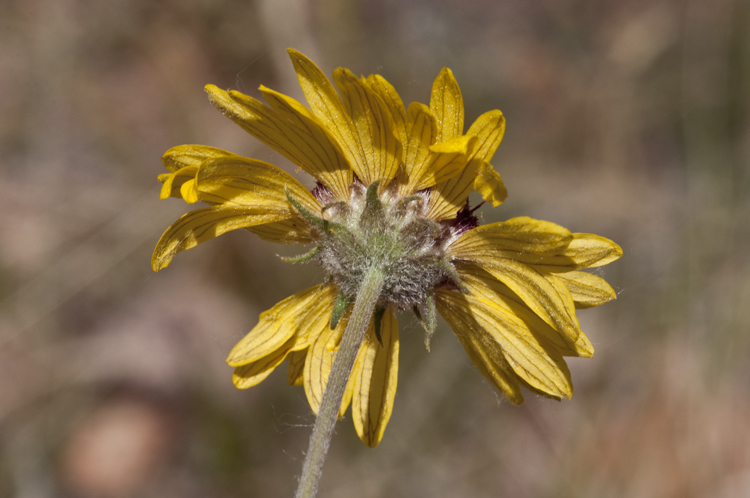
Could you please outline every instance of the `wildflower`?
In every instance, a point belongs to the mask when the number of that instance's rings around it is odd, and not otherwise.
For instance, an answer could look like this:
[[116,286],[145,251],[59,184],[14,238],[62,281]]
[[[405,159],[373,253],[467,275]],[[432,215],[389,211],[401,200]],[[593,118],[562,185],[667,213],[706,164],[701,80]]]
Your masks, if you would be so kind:
[[287,244],[313,244],[313,250],[288,262],[316,261],[329,277],[327,281],[293,295],[261,314],[259,324],[232,349],[226,362],[235,368],[233,379],[239,389],[256,385],[287,359],[289,384],[303,385],[310,405],[317,414],[348,323],[356,312],[356,301],[367,301],[364,339],[358,344],[337,415],[341,416],[351,403],[354,425],[360,438],[372,448],[379,443],[391,415],[398,375],[399,331],[394,310],[413,311],[425,328],[427,348],[439,314],[450,324],[474,364],[512,403],[523,403],[521,387],[556,400],[573,395],[570,374],[563,356],[593,356],[593,347],[576,320],[575,309],[599,305],[616,298],[613,290],[602,278],[580,270],[604,265],[622,256],[621,248],[610,240],[591,234],[573,233],[554,223],[522,217],[480,226],[468,204],[468,195],[475,190],[495,208],[507,197],[505,187],[490,162],[506,128],[502,112],[495,110],[481,115],[464,135],[464,109],[460,90],[450,70],[444,68],[433,85],[429,106],[414,102],[406,109],[394,88],[379,75],[358,78],[343,67],[333,72],[338,94],[321,70],[301,53],[288,50],[309,107],[263,86],[259,89],[267,104],[238,92],[206,86],[210,101],[230,119],[314,177],[318,186],[311,192],[286,172],[270,164],[207,146],[185,145],[170,149],[162,159],[169,172],[160,176],[163,197],[181,197],[190,204],[201,200],[211,205],[185,214],[162,235],[151,261],[157,271],[167,266],[175,254],[233,229],[246,228],[266,240]]

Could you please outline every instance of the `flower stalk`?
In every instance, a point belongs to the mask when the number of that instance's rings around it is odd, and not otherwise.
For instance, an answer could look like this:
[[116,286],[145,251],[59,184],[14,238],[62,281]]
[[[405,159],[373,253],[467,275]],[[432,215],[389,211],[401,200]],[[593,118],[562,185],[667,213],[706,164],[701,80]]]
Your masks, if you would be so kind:
[[385,281],[385,274],[382,268],[374,265],[365,273],[355,300],[353,309],[339,346],[317,416],[295,498],[312,498],[316,496],[322,469],[339,412],[343,396],[359,350]]

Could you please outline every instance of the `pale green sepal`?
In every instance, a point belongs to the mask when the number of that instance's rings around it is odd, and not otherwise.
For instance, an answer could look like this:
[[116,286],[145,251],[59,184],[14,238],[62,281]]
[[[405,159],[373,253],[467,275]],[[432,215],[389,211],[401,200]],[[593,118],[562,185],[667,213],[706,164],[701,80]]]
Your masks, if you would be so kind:
[[293,198],[287,189],[285,189],[285,194],[287,198],[292,205],[309,223],[325,232],[329,231],[329,222],[315,215],[307,209],[300,204],[297,200]]
[[380,179],[373,181],[368,187],[366,194],[366,204],[360,218],[360,224],[364,227],[373,228],[381,225],[384,221],[384,211],[382,203],[378,196],[378,191],[381,181]]
[[287,257],[279,256],[281,260],[285,262],[294,264],[308,261],[311,259],[322,250],[322,246],[316,246],[310,251],[304,254],[293,257]]
[[437,314],[435,304],[435,299],[433,294],[429,293],[426,297],[423,307],[424,311],[423,316],[425,318],[420,321],[425,331],[425,346],[428,352],[430,351],[430,347],[431,339],[434,334],[437,324]]
[[330,327],[332,330],[336,328],[340,320],[344,314],[351,303],[351,300],[345,296],[346,295],[340,292],[334,305],[331,320],[331,325]]

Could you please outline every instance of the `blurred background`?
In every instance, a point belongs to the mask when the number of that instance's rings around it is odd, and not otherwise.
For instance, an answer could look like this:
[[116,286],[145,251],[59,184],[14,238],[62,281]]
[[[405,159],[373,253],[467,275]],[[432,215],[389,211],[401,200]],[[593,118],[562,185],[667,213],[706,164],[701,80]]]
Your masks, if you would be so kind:
[[276,258],[299,250],[264,243],[246,231],[233,232],[178,256],[167,270],[153,274],[149,255],[162,232],[189,207],[177,199],[158,201],[162,152],[185,142],[211,145],[296,170],[210,106],[202,89],[207,82],[259,96],[259,84],[302,98],[285,49],[292,45],[315,60],[327,74],[340,65],[362,74],[380,73],[395,85],[405,101],[428,101],[432,81],[443,66],[451,67],[463,90],[468,124],[486,110],[501,108],[509,122],[505,138],[493,160],[511,195],[498,210],[482,209],[486,222],[526,215],[612,238],[624,248],[624,258],[600,271],[618,292],[618,301],[578,313],[583,327],[597,348],[594,359],[570,359],[576,392],[572,400],[559,403],[529,394],[523,407],[510,406],[478,373],[444,322],[426,353],[421,328],[407,316],[401,316],[402,349],[396,406],[383,442],[371,451],[358,440],[348,415],[338,426],[322,481],[321,497],[750,497],[750,198],[750,3],[742,0],[557,0],[429,0],[0,0],[0,496],[27,498],[62,497],[292,497],[314,419],[301,389],[287,386],[285,366],[256,388],[236,391],[224,359],[231,346],[257,323],[259,312],[322,278],[315,266],[287,265]]

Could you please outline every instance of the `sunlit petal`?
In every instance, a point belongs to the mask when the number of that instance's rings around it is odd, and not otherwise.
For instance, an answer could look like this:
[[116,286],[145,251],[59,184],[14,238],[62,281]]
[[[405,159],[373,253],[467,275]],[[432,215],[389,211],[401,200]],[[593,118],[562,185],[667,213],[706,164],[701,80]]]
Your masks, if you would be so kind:
[[462,95],[458,84],[451,70],[447,68],[443,68],[434,82],[432,88],[430,100],[430,110],[437,120],[437,129],[436,138],[438,142],[450,140],[463,135],[464,119],[464,109]]
[[437,122],[435,118],[427,107],[418,103],[413,103],[409,106],[408,135],[404,158],[405,171],[407,179],[401,189],[402,195],[408,195],[416,191],[431,187],[460,173],[465,167],[473,151],[476,137],[470,136],[461,136],[445,142],[435,143],[438,129]]
[[477,175],[474,181],[474,190],[478,191],[485,201],[490,203],[494,207],[498,207],[507,197],[507,190],[500,176],[487,161],[483,161],[477,171]]
[[586,308],[600,305],[615,299],[617,294],[608,283],[600,277],[589,273],[578,271],[555,274],[562,281],[569,291],[575,303],[576,308]]
[[195,180],[195,178],[199,168],[198,166],[186,166],[171,173],[159,175],[159,180],[163,182],[160,194],[160,199],[165,199],[169,197],[182,197],[181,189],[183,184],[191,180]]
[[348,199],[348,186],[351,181],[351,168],[329,131],[314,118],[301,104],[293,105],[291,99],[287,97],[282,98],[264,87],[263,91],[276,108],[271,108],[253,98],[234,91],[226,92],[212,85],[207,85],[206,90],[212,103],[227,116],[248,132],[284,156],[323,183],[341,199]]
[[480,327],[474,327],[472,321],[464,320],[465,309],[459,310],[460,304],[454,303],[447,299],[438,299],[437,304],[439,312],[452,328],[471,360],[481,373],[491,382],[514,404],[521,404],[524,400],[517,376],[504,356],[501,344],[489,338]]
[[267,378],[279,364],[280,365],[291,351],[291,346],[294,342],[293,337],[280,347],[266,356],[256,361],[235,368],[232,379],[235,386],[240,389],[246,389],[255,386]]
[[396,126],[387,106],[379,96],[366,84],[345,68],[338,68],[334,73],[334,80],[341,94],[341,99],[356,133],[355,137],[364,163],[357,162],[352,165],[358,177],[367,185],[378,179],[383,179],[385,185],[395,176],[402,158],[402,146],[397,137]]
[[162,157],[161,161],[170,172],[175,173],[181,169],[188,167],[200,167],[206,160],[235,156],[235,154],[218,148],[201,145],[187,144],[170,148]]
[[383,101],[387,107],[393,119],[397,138],[404,148],[406,147],[407,135],[407,117],[405,107],[400,97],[392,85],[380,75],[371,75],[366,78],[366,82],[370,87]]
[[336,289],[332,286],[318,285],[288,297],[260,315],[260,321],[230,352],[226,361],[231,366],[239,366],[250,363],[270,354],[294,336],[296,342],[290,345],[290,349],[300,349],[309,346],[309,336],[311,330],[316,330],[319,334],[322,326],[330,320],[330,311],[337,293]]
[[518,253],[546,253],[565,249],[574,237],[567,229],[553,223],[526,217],[518,217],[505,221],[482,225],[466,232],[450,246],[450,254],[457,258],[470,260],[478,256],[514,257]]
[[302,184],[289,174],[277,167],[261,161],[238,156],[210,160],[202,165],[197,175],[196,190],[201,200],[212,203],[230,205],[235,204],[249,207],[272,202],[282,205],[288,203],[287,192],[310,211],[316,213],[320,213],[320,204]]
[[568,312],[573,306],[572,298],[564,287],[560,288],[554,285],[541,274],[532,268],[511,259],[477,256],[472,261],[508,287],[523,300],[525,304],[546,322],[559,332],[564,335],[569,342],[575,342],[580,334],[580,329],[575,315]]
[[[305,362],[304,373],[304,386],[306,395],[313,412],[317,414],[324,394],[342,335],[348,321],[348,314],[345,314],[339,322],[336,328],[332,329],[328,326],[312,340]],[[344,397],[341,404],[339,416],[343,416],[351,401],[356,376],[352,375],[348,381]],[[357,363],[354,370],[358,368]]]
[[525,322],[535,336],[544,338],[564,356],[576,356],[589,357],[593,356],[594,350],[590,342],[584,333],[580,332],[575,341],[571,341],[565,336],[553,328],[543,320],[524,303],[522,299],[507,286],[496,279],[490,274],[473,264],[460,264],[457,268],[463,284],[471,295],[490,301],[509,310]]
[[352,407],[352,416],[356,430],[361,440],[371,448],[379,444],[391,415],[397,387],[399,344],[398,324],[392,309],[388,309],[382,319],[380,334],[382,345],[375,336],[374,329],[371,323],[366,340],[363,345],[364,351],[356,378]]
[[184,215],[165,231],[157,244],[152,257],[152,269],[158,271],[168,266],[172,259],[177,253],[195,246],[229,231],[283,220],[295,216],[289,205],[280,205],[276,203],[269,203],[262,206],[255,207],[235,206],[213,206],[192,211]]
[[477,142],[469,162],[462,172],[446,181],[436,185],[433,189],[430,200],[430,212],[432,217],[438,219],[445,219],[454,217],[456,212],[465,204],[470,193],[474,190],[479,190],[483,197],[494,206],[499,205],[506,197],[507,193],[498,174],[492,168],[489,163],[504,134],[505,128],[505,119],[500,111],[495,110],[487,112],[478,118],[469,129],[466,136],[477,136]]
[[572,385],[568,368],[559,352],[544,340],[533,335],[527,325],[514,314],[490,301],[452,291],[438,291],[437,295],[438,309],[452,325],[460,321],[464,330],[469,329],[470,333],[478,337],[478,342],[486,347],[493,342],[499,345],[506,360],[517,375],[534,387],[553,397],[568,398],[572,395]]

